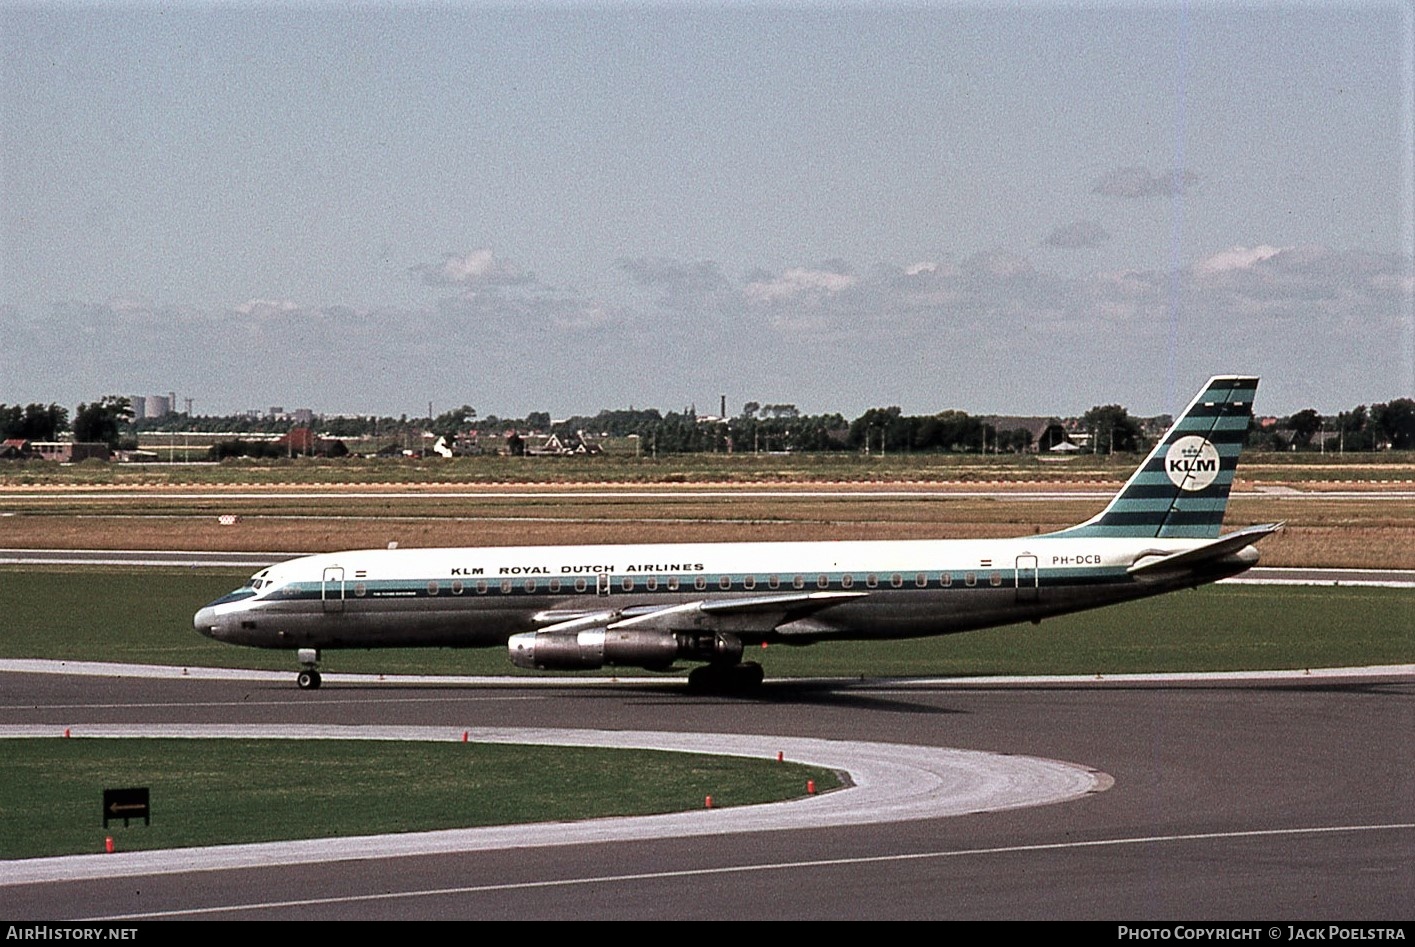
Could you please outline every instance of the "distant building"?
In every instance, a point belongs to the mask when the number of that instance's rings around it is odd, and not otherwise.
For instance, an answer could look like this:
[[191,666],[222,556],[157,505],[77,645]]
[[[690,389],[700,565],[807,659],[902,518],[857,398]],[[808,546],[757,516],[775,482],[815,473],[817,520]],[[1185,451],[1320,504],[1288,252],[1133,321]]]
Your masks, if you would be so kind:
[[304,454],[310,454],[314,452],[317,439],[312,429],[307,427],[299,427],[291,429],[285,436],[276,441],[295,453]]
[[320,437],[309,427],[295,427],[274,442],[280,452],[295,455],[331,457],[341,457],[348,453],[346,445],[340,440]]
[[162,419],[172,412],[172,403],[167,396],[159,395],[148,395],[144,400],[143,418],[148,419]]
[[1064,426],[1055,417],[1020,416],[983,416],[978,419],[991,427],[1001,435],[1007,435],[1016,430],[1026,430],[1030,436],[1028,451],[1035,452],[1053,449],[1058,444],[1068,442],[1068,436]]
[[174,392],[167,395],[131,395],[129,399],[133,422],[148,419],[160,420],[176,410],[176,401]]
[[577,431],[575,436],[563,440],[553,433],[541,445],[525,448],[525,454],[531,456],[597,455],[603,452],[602,446],[587,437],[583,431]]
[[110,455],[108,444],[101,442],[46,442],[33,441],[28,442],[30,458],[54,461],[63,463],[78,462],[89,459],[108,460]]

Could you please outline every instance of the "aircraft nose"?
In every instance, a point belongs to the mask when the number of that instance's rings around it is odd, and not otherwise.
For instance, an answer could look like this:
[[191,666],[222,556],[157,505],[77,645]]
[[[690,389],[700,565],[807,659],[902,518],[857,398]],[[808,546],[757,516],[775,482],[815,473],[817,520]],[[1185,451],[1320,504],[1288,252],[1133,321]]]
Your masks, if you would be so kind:
[[198,610],[194,617],[193,622],[195,629],[200,633],[208,637],[213,637],[218,623],[215,609],[209,605]]

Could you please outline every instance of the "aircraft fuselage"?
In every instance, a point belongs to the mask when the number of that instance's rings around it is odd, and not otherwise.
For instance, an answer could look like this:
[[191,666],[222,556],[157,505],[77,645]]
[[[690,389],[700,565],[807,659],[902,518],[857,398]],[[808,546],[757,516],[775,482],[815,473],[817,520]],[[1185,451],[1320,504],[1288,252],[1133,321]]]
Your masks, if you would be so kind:
[[224,642],[267,648],[482,647],[504,644],[512,634],[584,613],[606,611],[625,613],[700,600],[748,600],[791,593],[836,593],[841,599],[826,609],[767,628],[745,613],[730,630],[746,643],[899,638],[946,634],[1042,618],[1193,586],[1242,572],[1258,560],[1254,547],[1201,564],[1201,568],[1135,576],[1126,570],[1141,557],[1202,546],[1202,540],[1036,539],[901,541],[367,550],[304,557],[269,568],[256,579],[263,587],[243,596],[240,591],[199,611],[194,623],[201,632]]

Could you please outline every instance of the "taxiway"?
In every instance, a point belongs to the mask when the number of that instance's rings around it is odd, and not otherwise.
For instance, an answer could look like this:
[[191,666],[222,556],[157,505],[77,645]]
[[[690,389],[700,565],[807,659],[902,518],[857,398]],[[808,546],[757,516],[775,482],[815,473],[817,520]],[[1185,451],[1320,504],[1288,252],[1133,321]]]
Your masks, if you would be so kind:
[[1406,668],[1366,674],[1274,680],[1204,678],[1104,683],[1083,680],[959,685],[951,682],[771,682],[753,699],[703,699],[672,683],[632,687],[331,685],[317,692],[298,692],[283,681],[104,677],[7,672],[0,693],[0,726],[95,726],[422,727],[565,728],[596,732],[643,731],[859,742],[1025,756],[1066,762],[1114,778],[1109,790],[1043,806],[892,821],[625,839],[220,869],[213,865],[173,873],[9,884],[0,866],[0,915],[16,919],[151,917],[330,918],[1052,918],[1411,920],[1415,908],[1415,676]]

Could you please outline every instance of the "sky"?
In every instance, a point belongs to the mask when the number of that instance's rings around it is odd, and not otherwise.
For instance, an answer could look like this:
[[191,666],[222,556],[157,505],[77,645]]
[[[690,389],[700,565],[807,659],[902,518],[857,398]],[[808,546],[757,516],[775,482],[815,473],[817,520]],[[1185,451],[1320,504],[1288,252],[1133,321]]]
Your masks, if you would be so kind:
[[1259,414],[1338,410],[1415,395],[1415,21],[1410,3],[541,4],[31,4],[0,1],[0,403],[60,402],[174,391],[201,413],[307,406],[319,412],[424,415],[469,403],[483,415],[574,414],[627,406],[738,412],[747,400],[855,416],[872,406],[900,405],[906,413],[1077,414],[1096,404],[1122,403],[1137,415],[1177,412],[1210,374],[1259,373]]

